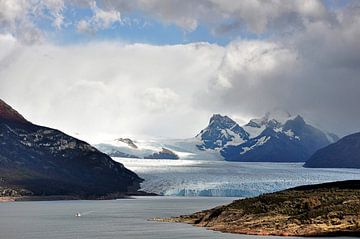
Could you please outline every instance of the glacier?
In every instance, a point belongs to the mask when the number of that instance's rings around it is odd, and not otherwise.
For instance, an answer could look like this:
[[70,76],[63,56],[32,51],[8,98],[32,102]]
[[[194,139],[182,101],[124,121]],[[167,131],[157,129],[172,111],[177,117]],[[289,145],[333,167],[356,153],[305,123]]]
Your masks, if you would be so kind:
[[360,179],[360,169],[314,169],[302,167],[303,163],[275,163],[241,162],[235,162],[207,160],[165,160],[141,159],[117,158],[113,157],[114,160],[122,163],[128,168],[136,173],[145,180],[141,185],[141,189],[147,192],[151,192],[167,196],[205,196],[228,197],[250,197],[265,193],[277,191],[301,185],[314,184],[325,182],[356,179]]

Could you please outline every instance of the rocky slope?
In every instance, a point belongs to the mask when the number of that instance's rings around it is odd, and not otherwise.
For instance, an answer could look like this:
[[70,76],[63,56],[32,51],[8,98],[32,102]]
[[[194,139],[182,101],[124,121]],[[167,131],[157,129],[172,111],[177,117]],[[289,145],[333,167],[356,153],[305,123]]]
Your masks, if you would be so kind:
[[360,168],[360,133],[356,133],[347,136],[332,144],[324,148],[320,149],[310,157],[310,159],[305,163],[304,167],[321,168]]
[[139,184],[142,180],[134,173],[125,168],[122,164],[113,161],[110,157],[84,142],[63,133],[57,130],[32,124],[4,102],[0,100],[0,196],[8,196],[12,197],[34,195],[42,196],[51,195],[74,195],[82,197],[97,196],[103,196],[107,194],[125,194],[137,191]]
[[360,181],[343,181],[338,182],[299,187],[283,191],[235,201],[228,205],[219,207],[189,215],[166,219],[160,219],[160,221],[189,223],[201,227],[205,227],[217,231],[242,234],[265,235],[298,236],[360,236]]

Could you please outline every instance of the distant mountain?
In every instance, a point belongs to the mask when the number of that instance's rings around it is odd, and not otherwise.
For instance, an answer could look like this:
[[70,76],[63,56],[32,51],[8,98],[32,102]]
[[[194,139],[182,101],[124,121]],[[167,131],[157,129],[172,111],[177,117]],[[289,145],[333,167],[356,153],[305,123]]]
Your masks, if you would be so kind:
[[357,133],[346,136],[335,143],[331,144],[326,147],[322,148],[315,152],[305,164],[304,167],[317,168],[360,168],[360,133]]
[[128,138],[118,138],[120,139],[116,139],[116,141],[122,142],[126,144],[130,147],[136,149],[139,147],[130,139]]
[[196,137],[188,139],[164,139],[147,140],[138,141],[129,139],[113,140],[96,144],[95,147],[101,151],[113,157],[134,158],[159,159],[202,159],[206,160],[211,159],[222,159],[219,151],[228,145],[237,145],[242,143],[249,139],[249,134],[234,121],[226,116],[222,116],[218,114],[214,114],[210,119],[208,126],[199,133]]
[[113,141],[104,143],[96,144],[95,147],[102,152],[107,154],[112,157],[129,158],[157,159],[179,159],[179,157],[176,153],[169,149],[165,146],[157,142],[149,145],[149,142],[146,142],[145,145],[143,143],[139,143],[128,138],[121,138]]
[[160,139],[142,140],[138,140],[130,139],[137,147],[137,148],[130,146],[126,143],[122,142],[118,140],[112,140],[104,141],[100,143],[93,145],[99,150],[107,154],[112,157],[129,158],[154,159],[191,159],[214,160],[222,160],[222,158],[219,151],[211,150],[200,150],[197,145],[203,143],[199,139],[194,137],[189,139]]
[[146,159],[179,159],[179,156],[170,150],[165,148],[162,148],[162,150],[156,153],[154,153],[150,155],[143,157]]
[[108,194],[124,194],[137,191],[142,180],[134,173],[125,168],[122,164],[113,161],[110,157],[84,142],[63,133],[57,130],[32,124],[17,112],[0,99],[0,196],[45,195],[73,195],[86,197],[89,196],[100,196]]
[[202,143],[197,145],[200,150],[213,149],[221,149],[229,145],[237,145],[243,143],[249,139],[249,133],[248,133],[234,121],[227,116],[223,116],[219,114],[214,114],[210,119],[209,125],[204,129],[196,136]]
[[267,114],[263,117],[259,119],[253,119],[243,127],[239,126],[237,123],[226,116],[215,115],[211,117],[209,125],[196,136],[202,142],[197,146],[201,150],[215,150],[219,151],[225,160],[233,161],[270,162],[304,162],[318,149],[327,145],[337,140],[337,136],[326,133],[306,123],[304,119],[300,116],[291,116],[287,111],[276,111]]
[[[159,140],[139,141],[123,138],[95,145],[100,151],[108,154],[113,157],[174,159],[176,158],[185,159],[219,160],[236,161],[263,162],[304,162],[317,150],[337,140],[337,136],[320,130],[309,124],[299,115],[293,116],[285,111],[276,110],[268,113],[263,117],[259,119],[252,119],[246,125],[241,126],[229,117],[218,114],[214,114],[210,119],[208,125],[193,138],[189,139],[168,140],[170,139]],[[167,154],[161,153],[163,149],[171,151],[171,154]],[[174,154],[179,157],[173,157]]]

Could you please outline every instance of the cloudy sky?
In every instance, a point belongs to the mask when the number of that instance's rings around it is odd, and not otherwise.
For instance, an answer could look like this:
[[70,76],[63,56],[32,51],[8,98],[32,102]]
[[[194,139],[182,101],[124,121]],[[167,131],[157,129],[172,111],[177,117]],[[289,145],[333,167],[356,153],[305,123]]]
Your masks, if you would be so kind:
[[0,0],[0,98],[9,103],[32,122],[57,128],[73,135],[78,135],[91,141],[119,136],[180,138],[193,136],[206,125],[210,116],[214,113],[227,114],[241,123],[275,108],[285,109],[294,114],[300,114],[321,128],[343,135],[360,130],[360,1],[272,0],[104,0]]

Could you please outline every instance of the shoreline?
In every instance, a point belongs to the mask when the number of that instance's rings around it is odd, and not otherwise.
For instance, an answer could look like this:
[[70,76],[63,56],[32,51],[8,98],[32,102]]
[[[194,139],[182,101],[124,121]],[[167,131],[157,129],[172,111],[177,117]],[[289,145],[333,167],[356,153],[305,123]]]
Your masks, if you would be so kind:
[[237,200],[229,204],[202,211],[189,215],[185,215],[169,218],[158,218],[154,221],[165,222],[184,223],[226,233],[266,236],[297,236],[304,237],[327,236],[360,236],[360,180],[349,180],[320,184],[301,186],[273,193],[264,194],[256,197]]
[[0,197],[0,203],[11,202],[32,201],[55,201],[76,200],[105,200],[126,199],[130,199],[136,196],[162,196],[154,193],[148,193],[143,191],[139,191],[137,192],[133,192],[125,194],[112,194],[99,196],[95,195],[86,196],[76,195],[57,195],[35,196],[16,196],[12,197],[10,196]]

